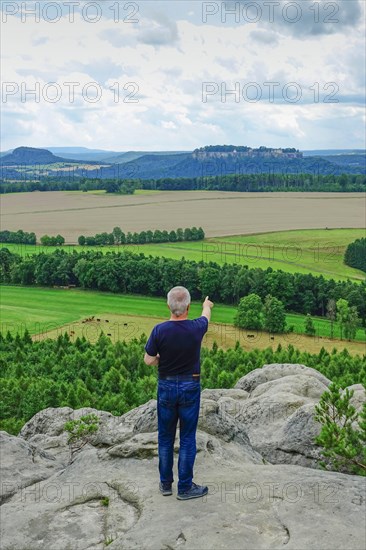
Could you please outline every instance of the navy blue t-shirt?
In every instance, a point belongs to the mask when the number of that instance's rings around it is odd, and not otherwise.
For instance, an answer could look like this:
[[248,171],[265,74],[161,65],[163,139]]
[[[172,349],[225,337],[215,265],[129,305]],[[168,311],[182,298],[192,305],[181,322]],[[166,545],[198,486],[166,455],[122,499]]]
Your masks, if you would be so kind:
[[152,331],[145,348],[146,353],[151,356],[160,355],[159,365],[158,369],[159,375],[171,375],[200,373],[200,352],[202,339],[208,328],[208,319],[204,316],[193,320],[171,321],[166,321],[155,326]]

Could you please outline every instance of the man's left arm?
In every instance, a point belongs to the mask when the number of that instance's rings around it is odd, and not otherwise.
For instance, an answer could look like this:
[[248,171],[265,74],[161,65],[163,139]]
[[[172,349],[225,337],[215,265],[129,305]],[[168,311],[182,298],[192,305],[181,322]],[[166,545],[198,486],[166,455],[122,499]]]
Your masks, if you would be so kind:
[[152,356],[145,352],[144,359],[145,364],[151,366],[158,366],[159,364],[160,355],[158,353],[156,356]]

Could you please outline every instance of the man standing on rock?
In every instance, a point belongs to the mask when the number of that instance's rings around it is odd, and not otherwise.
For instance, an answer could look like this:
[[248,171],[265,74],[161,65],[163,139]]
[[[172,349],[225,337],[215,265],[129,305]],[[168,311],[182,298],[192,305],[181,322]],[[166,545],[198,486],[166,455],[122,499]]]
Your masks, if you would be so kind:
[[208,493],[208,487],[196,485],[193,481],[193,468],[196,455],[196,433],[200,407],[200,355],[201,343],[211,317],[211,310],[214,304],[206,296],[201,317],[189,321],[188,316],[191,299],[190,292],[184,287],[178,286],[171,289],[167,296],[167,303],[171,313],[170,319],[154,327],[146,345],[144,361],[148,365],[158,366],[158,386],[157,399],[159,467],[160,479],[159,490],[165,496],[172,495],[174,445],[177,423],[179,418],[180,442],[178,465],[178,488],[177,499],[184,500],[201,497]]

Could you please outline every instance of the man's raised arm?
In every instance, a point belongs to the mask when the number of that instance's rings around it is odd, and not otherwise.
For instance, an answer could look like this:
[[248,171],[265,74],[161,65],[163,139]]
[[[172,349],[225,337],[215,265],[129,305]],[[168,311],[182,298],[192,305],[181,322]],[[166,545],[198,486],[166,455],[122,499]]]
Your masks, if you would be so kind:
[[210,322],[211,316],[211,311],[214,306],[214,302],[210,301],[208,296],[206,296],[205,300],[203,303],[202,317],[203,316],[205,316]]

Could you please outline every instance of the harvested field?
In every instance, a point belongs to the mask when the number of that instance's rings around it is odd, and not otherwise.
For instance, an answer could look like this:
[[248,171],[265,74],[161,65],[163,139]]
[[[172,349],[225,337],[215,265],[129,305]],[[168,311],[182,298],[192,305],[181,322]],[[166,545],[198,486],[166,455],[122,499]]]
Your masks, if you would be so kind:
[[[312,337],[302,334],[281,334],[272,336],[268,333],[263,331],[249,331],[235,327],[229,324],[222,324],[212,322],[207,333],[203,338],[202,345],[210,349],[215,341],[220,348],[225,349],[233,348],[238,340],[241,347],[247,351],[258,349],[265,349],[269,347],[275,350],[280,343],[284,349],[290,344],[301,351],[306,351],[312,354],[319,353],[322,346],[330,353],[335,347],[339,352],[346,348],[351,355],[358,355],[362,356],[365,352],[365,342],[351,342],[323,337]],[[115,315],[106,313],[95,316],[93,320],[86,322],[79,320],[46,332],[42,332],[33,336],[33,340],[38,341],[48,338],[57,338],[60,334],[68,333],[71,341],[83,336],[93,343],[97,341],[102,331],[107,336],[115,343],[120,340],[130,340],[134,338],[139,338],[142,334],[149,335],[155,324],[163,322],[167,318],[137,316],[131,315]],[[248,332],[251,333],[252,338],[248,338]]]
[[59,233],[64,236],[67,242],[76,242],[79,235],[91,235],[105,231],[109,232],[118,224],[126,233],[151,229],[174,229],[178,227],[201,226],[205,229],[207,237],[234,235],[294,229],[327,228],[365,228],[366,195],[362,193],[244,193],[213,191],[169,191],[128,196],[66,192],[40,192],[9,194],[1,196],[2,229],[14,230],[35,231],[38,236],[45,234],[55,235]]

